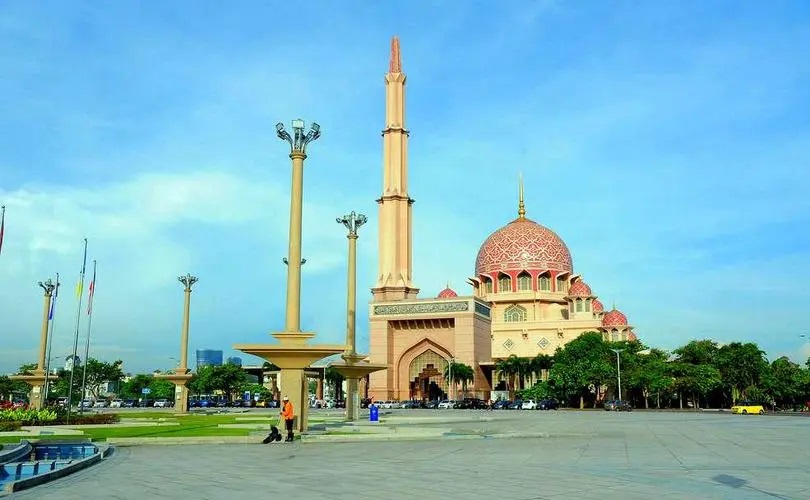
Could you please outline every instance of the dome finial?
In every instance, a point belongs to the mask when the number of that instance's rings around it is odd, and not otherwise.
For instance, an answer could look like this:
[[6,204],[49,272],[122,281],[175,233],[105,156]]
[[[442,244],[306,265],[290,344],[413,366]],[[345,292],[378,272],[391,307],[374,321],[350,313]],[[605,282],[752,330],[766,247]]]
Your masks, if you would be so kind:
[[526,210],[525,210],[523,185],[522,172],[519,175],[519,196],[518,219],[525,219]]

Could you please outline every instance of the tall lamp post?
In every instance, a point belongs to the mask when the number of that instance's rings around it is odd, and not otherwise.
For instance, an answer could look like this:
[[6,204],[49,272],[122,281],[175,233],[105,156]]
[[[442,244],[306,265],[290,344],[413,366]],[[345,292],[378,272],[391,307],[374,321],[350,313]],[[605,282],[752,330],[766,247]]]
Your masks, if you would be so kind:
[[292,182],[290,204],[290,220],[288,250],[288,256],[284,259],[287,266],[287,286],[285,328],[283,332],[276,332],[271,335],[278,340],[278,344],[235,344],[233,349],[257,356],[278,366],[280,370],[279,383],[284,396],[288,396],[292,404],[297,421],[294,425],[300,433],[307,430],[308,409],[307,400],[308,389],[304,370],[315,361],[345,351],[345,346],[324,345],[312,346],[306,343],[316,335],[311,332],[302,332],[300,326],[301,267],[303,263],[301,247],[302,241],[303,169],[307,145],[319,138],[321,134],[318,123],[312,123],[310,130],[305,131],[305,121],[298,119],[292,121],[292,134],[287,131],[282,123],[276,124],[276,135],[290,145],[290,158],[292,162]]
[[621,387],[621,383],[620,360],[620,353],[626,349],[610,349],[616,354],[617,363],[617,367],[618,389],[618,398],[620,402],[622,400]]
[[178,366],[174,369],[174,373],[159,374],[157,377],[167,380],[175,384],[175,408],[178,413],[188,413],[188,392],[187,383],[192,377],[188,368],[188,345],[190,314],[190,299],[193,285],[200,280],[188,273],[177,278],[180,283],[184,286],[184,304],[181,331],[180,357]]
[[347,379],[346,417],[348,421],[354,421],[359,419],[360,398],[359,393],[359,380],[376,371],[381,370],[385,366],[373,365],[363,361],[367,356],[357,354],[356,343],[356,259],[358,232],[359,228],[367,222],[367,217],[354,211],[336,219],[337,223],[342,224],[348,231],[347,235],[348,243],[347,299],[346,347],[342,356],[343,364],[333,364],[334,368]]
[[9,378],[13,380],[19,380],[28,383],[31,387],[29,399],[31,406],[37,409],[43,409],[45,402],[44,386],[49,375],[46,371],[46,351],[48,340],[49,315],[52,295],[56,285],[49,279],[44,282],[38,282],[39,286],[44,290],[43,314],[41,326],[39,353],[37,368],[27,375],[15,375]]

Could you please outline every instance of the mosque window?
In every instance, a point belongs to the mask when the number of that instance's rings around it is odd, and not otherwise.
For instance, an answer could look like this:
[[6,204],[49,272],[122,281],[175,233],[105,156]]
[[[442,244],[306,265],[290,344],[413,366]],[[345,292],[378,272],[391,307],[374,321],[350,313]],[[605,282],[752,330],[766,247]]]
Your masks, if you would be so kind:
[[563,278],[558,278],[557,281],[557,291],[560,292],[566,292],[567,290],[567,281]]
[[619,334],[617,329],[613,329],[611,332],[610,337],[611,335],[611,341],[619,341],[620,339]]
[[499,279],[498,284],[499,292],[511,292],[512,290],[511,280],[510,276],[506,275],[502,275]]
[[518,290],[523,291],[532,290],[532,286],[531,277],[527,272],[521,272],[518,277]]
[[485,289],[487,293],[492,293],[493,291],[493,283],[491,279],[489,278],[484,278]]
[[582,312],[583,310],[583,301],[581,298],[577,298],[576,301],[576,312]]
[[591,299],[586,299],[584,302],[584,310],[587,312],[591,311]]
[[551,290],[551,282],[550,278],[546,275],[544,275],[539,278],[539,285],[540,290],[547,291]]
[[516,305],[512,305],[507,307],[504,314],[504,320],[507,322],[522,322],[526,321],[527,312],[525,308],[521,306]]

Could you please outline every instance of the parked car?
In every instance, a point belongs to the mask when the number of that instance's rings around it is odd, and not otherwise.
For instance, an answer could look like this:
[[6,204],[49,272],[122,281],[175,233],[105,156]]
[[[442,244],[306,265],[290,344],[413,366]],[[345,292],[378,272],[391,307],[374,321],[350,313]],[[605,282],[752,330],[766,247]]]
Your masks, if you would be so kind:
[[521,409],[522,409],[522,407],[523,401],[519,399],[512,402],[508,405],[508,409],[512,410]]
[[110,408],[121,408],[123,404],[123,402],[121,399],[117,399],[117,398],[111,401],[109,405]]
[[137,402],[138,401],[131,399],[127,399],[129,400],[126,400],[122,403],[122,407],[127,408],[132,408],[136,406]]
[[533,410],[537,409],[537,403],[535,400],[530,399],[530,400],[524,400],[521,406],[521,409],[526,410]]
[[632,406],[629,401],[621,400],[609,400],[604,403],[604,409],[607,411],[632,411]]
[[107,400],[101,399],[102,400],[98,400],[91,406],[94,408],[105,408],[109,406],[109,402]]
[[455,407],[455,402],[450,400],[443,400],[438,404],[438,408],[441,409],[450,409]]
[[497,400],[493,405],[493,409],[496,410],[504,409],[508,409],[510,404],[511,404],[511,401],[507,400]]
[[747,401],[742,401],[731,407],[731,414],[757,414],[761,415],[765,414],[765,409],[762,403]]
[[558,409],[558,403],[556,400],[548,399],[546,400],[542,400],[538,402],[537,409],[540,410],[554,410]]

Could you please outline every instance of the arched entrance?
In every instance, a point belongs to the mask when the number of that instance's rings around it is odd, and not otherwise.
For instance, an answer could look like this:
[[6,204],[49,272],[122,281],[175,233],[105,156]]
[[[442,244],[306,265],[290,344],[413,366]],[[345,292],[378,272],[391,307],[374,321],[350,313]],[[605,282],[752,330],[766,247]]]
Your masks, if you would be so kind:
[[446,392],[447,388],[443,375],[447,362],[441,355],[430,349],[426,351],[414,358],[409,367],[409,389],[410,399],[415,400],[433,400],[446,398]]

